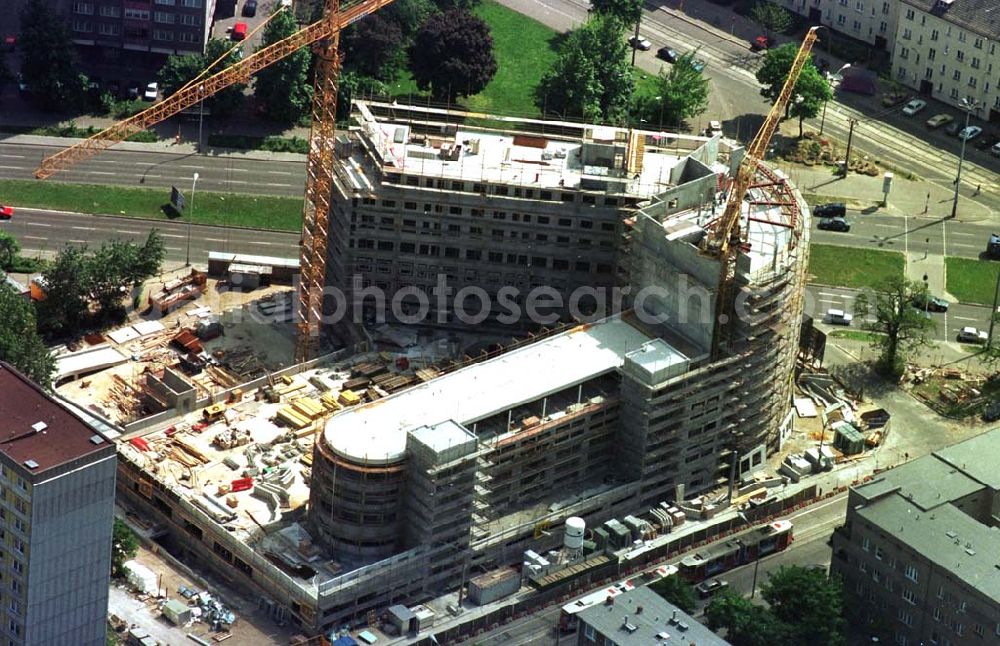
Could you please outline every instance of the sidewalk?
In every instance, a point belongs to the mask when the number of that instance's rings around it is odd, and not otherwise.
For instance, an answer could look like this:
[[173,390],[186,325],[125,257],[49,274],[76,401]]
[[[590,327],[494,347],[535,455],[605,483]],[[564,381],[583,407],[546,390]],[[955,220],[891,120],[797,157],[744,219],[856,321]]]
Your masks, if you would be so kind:
[[[879,214],[934,219],[941,219],[950,215],[954,195],[952,190],[926,182],[907,179],[895,173],[886,206],[882,206],[883,175],[871,177],[854,173],[845,178],[836,176],[832,167],[808,167],[775,159],[771,163],[786,173],[803,194],[817,196],[834,201],[846,202],[848,209],[861,211],[866,214]],[[995,217],[991,208],[971,199],[967,191],[960,191],[956,222],[977,222],[991,219]]]

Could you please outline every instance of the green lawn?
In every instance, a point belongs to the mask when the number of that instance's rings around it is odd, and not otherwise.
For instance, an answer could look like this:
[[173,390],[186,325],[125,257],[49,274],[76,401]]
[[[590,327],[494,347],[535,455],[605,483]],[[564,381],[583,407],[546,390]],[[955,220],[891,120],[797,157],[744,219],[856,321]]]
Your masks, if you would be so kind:
[[[73,184],[27,180],[0,180],[0,195],[5,203],[17,206],[56,209],[92,214],[121,215],[157,219],[168,219],[170,189],[130,188],[103,185]],[[214,225],[229,225],[286,231],[299,231],[301,227],[302,198],[243,195],[197,191],[193,222]],[[188,194],[188,211],[190,211],[190,194]]]
[[812,244],[810,248],[809,273],[813,275],[809,282],[820,284],[853,288],[871,287],[887,277],[903,275],[905,260],[902,253],[882,250],[861,249],[836,245]]
[[828,336],[835,338],[840,338],[859,341],[872,342],[877,340],[885,335],[878,333],[865,331],[843,330],[832,330]]
[[[556,58],[555,46],[560,35],[541,23],[490,0],[483,0],[473,12],[490,26],[498,68],[496,75],[480,94],[458,99],[462,105],[472,111],[518,116],[540,116],[540,111],[534,103],[534,89]],[[413,99],[426,98],[427,93],[419,91],[411,76],[407,74],[395,84],[393,91],[395,97]]]
[[964,258],[946,257],[947,291],[954,296],[961,302],[967,302],[991,305],[994,298],[994,291],[1000,271],[1000,263]]

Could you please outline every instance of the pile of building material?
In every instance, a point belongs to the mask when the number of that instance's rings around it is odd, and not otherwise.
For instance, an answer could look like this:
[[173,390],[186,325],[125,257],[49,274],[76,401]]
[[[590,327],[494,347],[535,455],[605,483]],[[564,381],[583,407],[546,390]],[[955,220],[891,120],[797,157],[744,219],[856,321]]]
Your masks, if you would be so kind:
[[242,382],[249,381],[262,376],[265,371],[254,349],[250,347],[243,347],[223,352],[217,350],[218,358],[227,371],[234,375]]
[[207,281],[207,275],[192,268],[189,275],[166,282],[160,291],[149,295],[148,303],[152,310],[163,315],[185,302],[199,298],[204,291]]

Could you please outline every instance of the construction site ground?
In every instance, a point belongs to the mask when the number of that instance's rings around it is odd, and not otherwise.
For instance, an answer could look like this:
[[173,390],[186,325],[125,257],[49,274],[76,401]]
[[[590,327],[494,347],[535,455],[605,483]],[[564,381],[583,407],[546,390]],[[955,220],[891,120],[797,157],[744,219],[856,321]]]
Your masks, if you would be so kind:
[[[288,644],[295,631],[290,627],[280,627],[258,609],[255,601],[200,574],[196,578],[160,554],[141,545],[135,559],[161,577],[159,586],[170,599],[185,600],[177,591],[182,586],[206,590],[221,597],[225,604],[237,614],[237,619],[230,632],[231,636],[222,643],[238,646],[250,646],[280,644]],[[193,634],[212,643],[214,636],[222,636],[226,633],[213,633],[206,624],[197,622],[186,628],[175,626],[163,617],[155,600],[142,600],[122,584],[113,584],[110,591],[109,614],[117,615],[130,626],[136,625],[144,629],[162,645],[175,646],[192,643],[187,634]]]
[[[138,401],[134,396],[143,373],[178,363],[178,353],[169,346],[169,341],[184,327],[193,327],[202,319],[189,313],[210,307],[212,315],[221,317],[223,335],[203,343],[205,350],[217,358],[224,359],[227,354],[246,353],[258,359],[261,370],[278,370],[293,364],[294,326],[290,321],[274,322],[261,315],[251,304],[271,297],[285,295],[293,298],[292,287],[285,285],[266,286],[247,292],[229,291],[225,282],[209,278],[204,294],[158,319],[165,329],[151,335],[119,344],[105,334],[102,343],[108,343],[130,358],[125,363],[60,385],[56,390],[63,396],[116,422],[125,423],[139,418]],[[199,397],[222,390],[232,385],[213,378],[207,370],[191,378],[196,385]],[[165,281],[188,274],[189,268],[182,268],[149,280],[141,297],[143,303],[150,290],[157,291]],[[136,310],[122,327],[148,319],[148,315]],[[236,379],[237,383],[246,379]]]

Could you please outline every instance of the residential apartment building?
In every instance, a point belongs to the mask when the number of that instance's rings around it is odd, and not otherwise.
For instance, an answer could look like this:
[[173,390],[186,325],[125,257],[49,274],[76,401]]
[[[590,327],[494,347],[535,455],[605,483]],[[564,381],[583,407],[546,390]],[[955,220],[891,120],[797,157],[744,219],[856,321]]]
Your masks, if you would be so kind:
[[646,646],[658,644],[676,646],[728,646],[729,643],[647,587],[642,586],[614,597],[613,602],[593,606],[578,613],[577,646]]
[[216,0],[58,0],[62,11],[69,20],[75,43],[81,46],[97,48],[103,58],[110,60],[122,56],[117,52],[147,52],[160,55],[199,53],[204,51],[211,29]]
[[0,437],[0,645],[23,646],[62,644],[104,646],[110,577],[116,458],[113,443],[10,366],[0,363],[0,414],[4,419],[4,429]]
[[980,106],[978,116],[988,121],[1000,121],[1000,5],[994,0],[900,0],[900,11],[892,60],[894,78],[924,95],[958,106],[963,99]]
[[925,644],[944,646],[982,645],[1000,642],[1000,579],[998,559],[1000,552],[1000,481],[994,459],[1000,449],[1000,431],[994,430],[885,472],[850,491],[845,525],[834,533],[831,572],[844,578],[845,606],[853,620],[885,641],[903,646]]
[[815,25],[821,24],[867,44],[878,50],[892,51],[898,14],[901,0],[784,0],[775,3],[808,19],[809,23]]
[[779,4],[808,19],[811,24],[821,24],[889,54],[893,78],[923,95],[960,107],[963,99],[980,105],[978,116],[988,121],[1000,121],[1000,7],[995,0],[782,0]]

